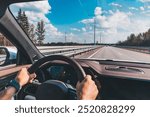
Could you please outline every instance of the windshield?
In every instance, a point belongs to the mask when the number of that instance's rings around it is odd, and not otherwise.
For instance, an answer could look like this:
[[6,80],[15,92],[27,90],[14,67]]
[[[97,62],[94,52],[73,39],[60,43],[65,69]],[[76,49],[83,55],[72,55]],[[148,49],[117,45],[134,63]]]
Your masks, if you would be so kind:
[[150,1],[148,0],[49,0],[47,1],[41,1],[21,3],[11,5],[10,9],[20,25],[33,42],[38,48],[45,56],[55,54],[62,54],[66,56],[81,58],[97,59],[110,60],[114,60],[135,62],[146,63],[150,63]]

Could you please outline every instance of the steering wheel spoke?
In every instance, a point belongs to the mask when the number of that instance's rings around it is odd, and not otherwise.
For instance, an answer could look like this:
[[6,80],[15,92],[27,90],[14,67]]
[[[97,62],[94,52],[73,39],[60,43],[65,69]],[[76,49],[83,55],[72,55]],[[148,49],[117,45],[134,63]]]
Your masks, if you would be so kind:
[[22,100],[26,100],[27,98],[25,97],[35,97],[36,91],[41,84],[42,83],[38,83],[33,81],[33,83],[28,84],[23,87],[19,92],[17,95],[17,99]]
[[76,88],[75,88],[71,85],[70,84],[66,84],[68,88],[68,99],[71,100],[77,100],[77,97]]

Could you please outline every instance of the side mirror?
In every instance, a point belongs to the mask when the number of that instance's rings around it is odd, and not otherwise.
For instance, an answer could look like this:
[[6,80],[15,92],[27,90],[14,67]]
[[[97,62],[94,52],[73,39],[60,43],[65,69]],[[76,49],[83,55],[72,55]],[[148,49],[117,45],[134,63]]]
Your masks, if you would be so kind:
[[11,64],[15,64],[16,63],[16,59],[17,53],[16,51],[12,51],[12,50],[6,47],[0,47],[0,66],[3,66]]
[[2,66],[6,64],[7,60],[9,57],[9,53],[7,49],[8,48],[2,47],[0,47],[0,66]]

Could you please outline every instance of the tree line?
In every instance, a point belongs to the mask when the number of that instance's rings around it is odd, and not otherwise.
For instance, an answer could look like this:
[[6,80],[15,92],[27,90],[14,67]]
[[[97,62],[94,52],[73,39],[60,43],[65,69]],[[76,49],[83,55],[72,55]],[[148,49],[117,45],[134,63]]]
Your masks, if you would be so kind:
[[25,32],[30,38],[33,42],[34,44],[38,45],[42,45],[44,44],[45,34],[45,25],[43,20],[39,21],[38,20],[36,27],[35,25],[30,23],[28,17],[29,16],[27,16],[25,11],[21,11],[23,10],[21,8],[18,12],[18,16],[16,17],[18,22]]
[[133,32],[129,37],[128,35],[127,40],[123,41],[119,41],[118,44],[118,45],[129,46],[150,46],[150,28],[148,31],[143,33],[139,33],[138,35],[133,34]]

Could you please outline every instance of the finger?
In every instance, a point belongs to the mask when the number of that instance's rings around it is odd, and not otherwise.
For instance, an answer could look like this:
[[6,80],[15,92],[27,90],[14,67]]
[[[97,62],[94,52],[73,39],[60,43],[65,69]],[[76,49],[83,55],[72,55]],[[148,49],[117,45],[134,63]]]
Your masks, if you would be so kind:
[[32,74],[30,74],[30,78],[32,79],[36,78],[36,74],[34,73]]
[[81,84],[82,83],[78,81],[76,86],[77,90]]
[[26,67],[27,71],[30,67],[28,66]]
[[27,68],[22,68],[21,71],[27,71]]
[[34,77],[33,77],[29,79],[29,82],[32,83],[32,81],[36,78]]
[[76,86],[76,87],[80,87],[78,86],[85,84],[85,82],[93,80],[92,79],[90,75],[88,75],[84,78],[85,79],[80,82],[79,80]]
[[92,85],[96,82],[93,81],[91,76],[89,75],[87,75],[85,79],[85,82],[91,85]]
[[21,68],[19,72],[18,71],[18,76],[20,73],[24,73],[25,72],[25,68]]
[[92,80],[92,77],[89,75],[88,74],[85,78],[85,80]]
[[34,79],[35,78],[31,79],[30,78],[29,83],[32,83]]
[[36,76],[34,75],[30,77],[29,82],[30,83],[32,83]]

